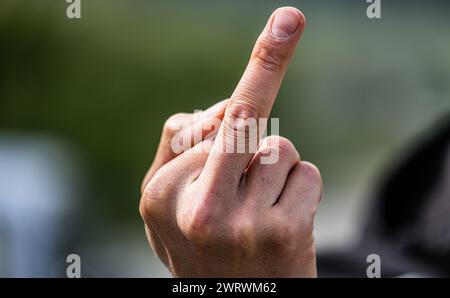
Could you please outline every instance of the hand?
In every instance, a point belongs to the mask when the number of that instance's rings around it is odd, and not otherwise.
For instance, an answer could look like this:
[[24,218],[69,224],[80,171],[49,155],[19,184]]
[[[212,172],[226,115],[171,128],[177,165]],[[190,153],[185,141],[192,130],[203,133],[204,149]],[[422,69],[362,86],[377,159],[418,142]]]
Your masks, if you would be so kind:
[[[156,157],[142,184],[140,211],[145,223],[146,231],[152,247],[175,277],[316,277],[316,266],[313,227],[314,216],[322,193],[322,183],[318,168],[301,160],[293,144],[287,139],[274,136],[264,139],[259,145],[257,152],[225,153],[224,149],[230,141],[245,144],[249,137],[237,120],[268,118],[283,78],[305,24],[304,16],[298,9],[285,7],[274,12],[256,43],[249,63],[237,87],[229,100],[220,103],[208,110],[204,118],[211,117],[224,120],[216,132],[197,125],[192,114],[176,114],[166,122]],[[190,128],[182,136],[195,146],[181,154],[173,152],[170,145],[179,125]],[[203,138],[199,141],[192,140],[192,133],[200,129],[202,136],[217,132],[216,138]],[[261,160],[275,152],[278,158],[275,164],[265,164]],[[198,148],[209,148],[206,152]]]

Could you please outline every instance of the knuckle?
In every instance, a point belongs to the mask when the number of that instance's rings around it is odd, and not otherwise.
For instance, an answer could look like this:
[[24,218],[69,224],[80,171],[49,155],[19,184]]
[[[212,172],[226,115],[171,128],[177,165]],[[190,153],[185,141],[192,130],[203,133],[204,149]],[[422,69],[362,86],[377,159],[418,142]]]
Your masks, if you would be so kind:
[[228,107],[226,112],[228,116],[232,119],[241,119],[245,120],[250,119],[258,119],[261,113],[259,106],[257,103],[262,101],[256,93],[252,91],[248,90],[244,88],[240,88],[233,97]]
[[186,208],[182,208],[182,211],[178,219],[178,224],[180,229],[186,238],[194,242],[198,242],[203,243],[211,240],[213,233],[212,221],[213,217],[212,210],[209,206],[209,202],[208,198],[212,196],[212,193],[208,191],[204,191],[198,193],[194,200],[191,200]]
[[239,90],[234,95],[233,99],[226,111],[223,123],[227,143],[234,147],[236,145],[239,151],[242,150],[246,152],[251,151],[254,153],[257,149],[257,135],[261,112],[261,107],[257,104],[257,95],[249,91]]
[[302,166],[305,172],[313,179],[317,180],[321,180],[321,176],[320,171],[317,166],[309,162],[304,161],[303,163],[302,161]]
[[198,207],[195,211],[192,211],[182,217],[182,218],[179,222],[179,227],[184,236],[188,239],[193,242],[203,243],[209,241],[212,235],[211,230],[211,225],[209,221],[209,217],[206,210],[202,207]]
[[297,153],[297,151],[294,145],[291,141],[286,138],[282,137],[273,137],[273,139],[277,142],[280,153],[290,154],[293,153]]
[[189,115],[186,113],[176,113],[168,118],[165,122],[163,128],[163,132],[165,133],[172,134],[180,130],[182,127],[183,122],[182,119],[184,119]]
[[168,196],[169,189],[158,171],[155,175],[147,184],[144,188],[143,194],[140,201],[139,209],[140,213],[144,220],[151,218],[156,214],[157,210],[159,210],[158,206],[162,203],[163,199]]
[[155,174],[145,187],[144,190],[144,197],[150,200],[158,200],[161,198],[166,196],[167,191],[167,187],[165,181],[166,177],[162,177],[161,168]]
[[283,47],[282,42],[277,41],[267,37],[261,37],[258,42],[252,54],[251,59],[257,65],[268,71],[273,72],[277,71],[282,67],[283,63],[287,58],[287,54]]
[[290,158],[294,159],[299,160],[300,158],[299,154],[295,147],[295,146],[289,139],[279,136],[269,136],[264,139],[261,146],[261,150],[265,151],[266,150],[273,150],[277,151],[281,159],[282,158]]
[[144,197],[142,197],[139,204],[139,212],[142,218],[145,222],[148,220],[149,216],[149,210],[145,201]]
[[148,197],[144,195],[141,198],[139,206],[139,211],[141,216],[144,221],[145,222],[146,222],[152,219],[154,215],[155,205],[153,200]]

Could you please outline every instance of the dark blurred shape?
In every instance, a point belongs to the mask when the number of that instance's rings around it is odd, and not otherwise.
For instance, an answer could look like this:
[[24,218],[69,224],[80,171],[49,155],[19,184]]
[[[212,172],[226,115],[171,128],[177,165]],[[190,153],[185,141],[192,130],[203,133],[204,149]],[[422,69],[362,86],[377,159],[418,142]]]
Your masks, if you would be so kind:
[[370,254],[375,253],[381,257],[383,277],[403,276],[450,276],[450,116],[446,116],[444,120],[427,132],[428,137],[404,160],[397,167],[383,182],[379,191],[376,195],[370,212],[370,216],[361,241],[357,247],[340,252],[327,252],[318,255],[319,276],[340,276],[365,277],[367,265],[365,258]]

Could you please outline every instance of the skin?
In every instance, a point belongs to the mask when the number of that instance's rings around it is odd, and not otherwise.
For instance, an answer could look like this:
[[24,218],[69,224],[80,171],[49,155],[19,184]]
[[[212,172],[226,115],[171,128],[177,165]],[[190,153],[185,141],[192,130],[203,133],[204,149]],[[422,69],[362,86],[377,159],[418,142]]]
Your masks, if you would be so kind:
[[[202,118],[205,122],[214,119],[223,120],[220,127],[207,129],[191,114],[177,114],[169,118],[165,123],[156,156],[142,183],[140,209],[149,241],[153,249],[175,277],[317,277],[313,228],[314,218],[322,193],[322,182],[318,169],[310,163],[302,161],[294,145],[284,137],[272,136],[262,140],[256,153],[224,153],[223,149],[230,136],[239,142],[248,135],[237,134],[243,129],[231,120],[254,118],[268,118],[285,73],[305,25],[305,18],[299,10],[291,7],[283,7],[273,13],[255,45],[248,65],[232,96],[207,110]],[[182,134],[183,138],[191,141],[192,148],[180,154],[172,151],[170,144],[181,125],[185,128]],[[261,158],[275,151],[279,154],[279,160],[274,164],[262,164]],[[193,133],[200,130],[202,138],[196,142],[193,137]],[[198,147],[211,149],[207,152],[199,152]]]

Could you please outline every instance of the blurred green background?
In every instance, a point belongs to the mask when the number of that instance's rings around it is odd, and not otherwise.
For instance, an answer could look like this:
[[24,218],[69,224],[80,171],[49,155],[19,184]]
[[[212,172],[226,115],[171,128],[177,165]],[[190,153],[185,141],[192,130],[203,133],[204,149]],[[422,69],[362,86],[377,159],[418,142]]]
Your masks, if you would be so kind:
[[0,4],[0,133],[51,136],[70,147],[80,172],[83,188],[78,198],[80,206],[73,222],[68,224],[65,236],[67,254],[77,250],[89,260],[90,275],[123,276],[158,276],[165,274],[147,246],[138,210],[140,182],[154,155],[163,123],[171,114],[202,109],[231,94],[244,69],[255,40],[272,11],[280,6],[291,5],[300,8],[307,17],[308,24],[278,97],[272,116],[280,118],[280,134],[293,140],[303,159],[316,163],[322,173],[326,190],[317,224],[318,247],[346,245],[357,237],[370,191],[388,166],[411,145],[414,138],[425,132],[435,120],[450,110],[450,7],[443,1],[382,1],[382,18],[371,20],[366,17],[367,1],[178,1],[82,0],[82,19],[66,18],[67,3],[62,0],[2,0]]

